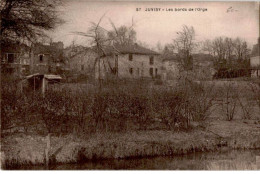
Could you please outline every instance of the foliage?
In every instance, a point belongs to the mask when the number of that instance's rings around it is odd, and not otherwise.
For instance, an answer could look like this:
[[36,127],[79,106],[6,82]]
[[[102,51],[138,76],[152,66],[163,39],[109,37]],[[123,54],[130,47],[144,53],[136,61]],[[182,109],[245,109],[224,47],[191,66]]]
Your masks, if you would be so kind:
[[50,30],[54,28],[57,24],[61,24],[62,20],[58,16],[57,7],[61,4],[60,0],[56,1],[52,0],[22,0],[24,1],[18,0],[4,0],[0,2],[1,16],[1,35],[3,40],[10,40],[29,41],[33,42],[39,37],[46,36],[43,30]]

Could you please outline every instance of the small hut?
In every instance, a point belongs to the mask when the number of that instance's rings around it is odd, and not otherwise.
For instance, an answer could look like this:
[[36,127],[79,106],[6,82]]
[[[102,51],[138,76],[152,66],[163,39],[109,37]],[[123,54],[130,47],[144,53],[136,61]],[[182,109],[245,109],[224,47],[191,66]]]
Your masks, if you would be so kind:
[[37,73],[25,77],[25,80],[27,80],[29,89],[36,91],[37,90],[42,90],[43,95],[48,88],[48,84],[59,83],[62,78],[62,77],[58,75],[48,74],[41,74]]

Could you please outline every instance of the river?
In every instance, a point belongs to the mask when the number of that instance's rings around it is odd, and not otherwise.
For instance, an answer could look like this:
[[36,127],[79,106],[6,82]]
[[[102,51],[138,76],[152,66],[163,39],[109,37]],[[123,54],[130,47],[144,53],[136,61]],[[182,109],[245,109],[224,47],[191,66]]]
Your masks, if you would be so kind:
[[[64,164],[52,166],[51,165],[50,169],[55,170],[111,170],[253,170],[260,169],[259,161],[255,159],[260,155],[260,150],[231,150],[223,149],[217,152],[198,152],[190,154],[184,155],[161,157],[132,158],[130,159],[115,159],[103,160],[89,161],[84,163],[78,164]],[[40,166],[28,166],[21,169],[38,170],[44,169],[44,167]],[[257,167],[256,162],[259,162]],[[260,160],[260,156],[258,159]]]

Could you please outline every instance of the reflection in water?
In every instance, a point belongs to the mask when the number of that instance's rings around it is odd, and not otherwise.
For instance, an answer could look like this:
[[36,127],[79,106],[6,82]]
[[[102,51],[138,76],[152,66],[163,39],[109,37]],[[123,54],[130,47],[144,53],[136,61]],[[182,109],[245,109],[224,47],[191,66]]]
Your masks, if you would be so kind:
[[[88,162],[80,164],[66,164],[62,165],[52,166],[51,169],[58,170],[79,170],[94,169],[111,170],[124,169],[129,170],[133,169],[138,170],[146,170],[150,169],[161,170],[165,169],[174,170],[248,170],[257,169],[256,164],[256,156],[260,156],[260,150],[226,150],[222,150],[217,152],[212,152],[194,153],[186,155],[182,155],[167,157],[138,158],[131,159],[111,160],[101,160],[93,162]],[[32,169],[39,169],[39,167],[33,167]]]

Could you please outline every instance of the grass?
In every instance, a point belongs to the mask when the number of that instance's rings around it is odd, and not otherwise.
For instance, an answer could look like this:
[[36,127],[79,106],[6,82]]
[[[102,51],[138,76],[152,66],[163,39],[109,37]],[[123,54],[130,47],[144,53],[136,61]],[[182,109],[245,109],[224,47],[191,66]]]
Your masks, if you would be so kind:
[[[207,93],[209,86],[206,88],[201,88],[197,85],[192,86],[188,85],[187,89],[180,86],[173,89],[165,89],[161,91],[162,87],[156,86],[143,87],[140,90],[140,84],[131,86],[123,85],[105,87],[101,94],[93,93],[93,86],[77,85],[69,84],[70,87],[63,86],[63,91],[46,94],[45,100],[30,100],[30,96],[13,98],[14,104],[16,100],[15,109],[8,107],[13,105],[9,97],[15,96],[10,92],[5,97],[6,101],[11,103],[4,103],[6,116],[11,116],[4,119],[8,125],[12,126],[12,121],[16,121],[20,123],[34,121],[44,129],[43,123],[50,130],[57,132],[51,136],[51,162],[56,163],[72,163],[98,159],[118,159],[161,156],[169,156],[201,151],[214,151],[223,145],[233,149],[255,149],[260,148],[260,134],[259,115],[256,114],[249,118],[254,120],[241,120],[243,117],[241,110],[236,112],[236,116],[230,121],[225,121],[220,119],[223,114],[218,111],[218,104],[208,110],[204,110],[207,106],[207,102],[203,102],[211,99],[215,94]],[[1,149],[4,155],[4,168],[9,169],[18,168],[22,165],[34,165],[45,164],[44,153],[46,142],[44,135],[46,135],[46,130],[42,130],[41,135],[38,131],[28,129],[27,133],[12,132],[11,134],[2,134]],[[38,114],[46,113],[41,117],[37,115],[24,115],[34,107],[33,112],[37,112],[41,107],[43,112]],[[185,127],[186,120],[191,114],[196,123],[192,122],[189,127]],[[236,89],[238,93],[243,93],[242,97],[250,96],[248,90]],[[223,84],[216,84],[215,89],[219,91],[223,90]],[[10,114],[10,110],[15,110],[14,114]],[[74,133],[75,128],[79,129],[80,131]],[[195,120],[197,115],[201,115],[199,119]],[[62,135],[64,128],[66,128],[66,133]],[[212,164],[213,169],[218,164]],[[179,129],[179,125],[186,129]],[[240,100],[245,103],[248,100]],[[24,102],[28,102],[26,108]],[[29,127],[22,124],[23,127],[28,128]],[[209,118],[207,111],[210,111]],[[38,106],[34,104],[38,102]]]
[[[84,162],[88,160],[103,159],[118,159],[163,156],[169,156],[181,154],[187,154],[192,152],[215,151],[221,146],[226,146],[233,149],[260,149],[260,132],[257,124],[251,123],[245,123],[239,120],[237,121],[215,121],[206,129],[207,131],[196,128],[189,132],[180,132],[156,130],[146,131],[133,131],[122,133],[96,133],[91,136],[87,135],[84,137],[77,137],[72,135],[62,136],[52,136],[51,141],[51,154],[55,154],[55,162],[60,164],[69,163]],[[44,158],[45,138],[35,135],[27,135],[18,134],[7,136],[2,138],[2,150],[5,155],[5,169],[17,168],[21,165],[35,165],[44,164]],[[214,169],[219,164],[212,164],[211,168]],[[217,134],[224,137],[221,138],[215,134]],[[228,143],[223,143],[224,140]]]

